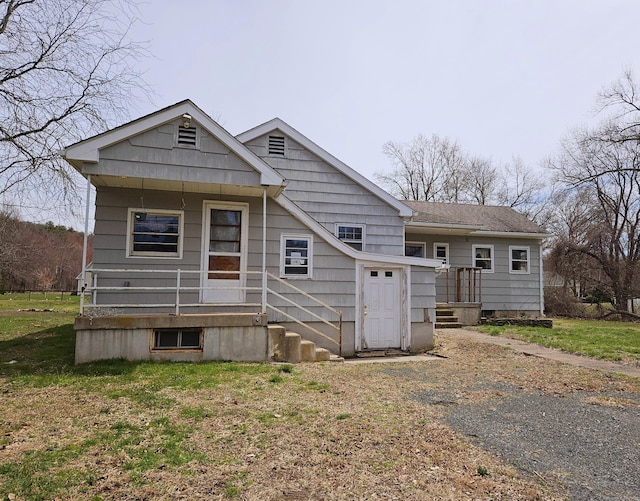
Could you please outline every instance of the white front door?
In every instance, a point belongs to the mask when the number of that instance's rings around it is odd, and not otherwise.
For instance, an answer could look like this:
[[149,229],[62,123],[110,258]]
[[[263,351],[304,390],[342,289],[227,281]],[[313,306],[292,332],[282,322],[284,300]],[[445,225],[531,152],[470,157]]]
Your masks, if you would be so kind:
[[240,272],[246,271],[248,204],[228,202],[205,202],[204,206],[202,264],[202,303],[234,303],[245,302],[245,293],[246,275]]
[[365,268],[363,316],[364,314],[364,324],[363,349],[401,348],[401,324],[400,297],[401,269]]

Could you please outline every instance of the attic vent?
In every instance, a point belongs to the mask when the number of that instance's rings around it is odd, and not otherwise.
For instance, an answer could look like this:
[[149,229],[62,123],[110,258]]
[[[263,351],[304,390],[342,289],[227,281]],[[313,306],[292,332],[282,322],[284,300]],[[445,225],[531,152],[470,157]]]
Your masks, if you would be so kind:
[[268,136],[268,155],[274,156],[285,157],[285,137],[281,136]]
[[177,144],[181,146],[189,146],[196,147],[196,127],[188,127],[178,126],[178,135]]

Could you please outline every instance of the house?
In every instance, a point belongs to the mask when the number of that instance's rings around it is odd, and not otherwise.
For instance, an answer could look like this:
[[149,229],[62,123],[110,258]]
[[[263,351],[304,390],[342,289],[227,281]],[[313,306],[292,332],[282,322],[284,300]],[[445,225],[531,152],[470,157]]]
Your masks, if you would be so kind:
[[437,303],[455,311],[457,317],[465,324],[476,324],[481,316],[521,316],[538,317],[543,315],[544,309],[542,247],[543,240],[550,236],[546,231],[512,208],[500,206],[405,201],[414,211],[414,215],[406,224],[406,255],[438,259],[445,266],[437,273],[436,284]]
[[94,252],[90,269],[85,265],[81,314],[76,320],[76,363],[105,358],[191,360],[295,360],[324,358],[329,352],[348,356],[362,351],[394,349],[419,353],[433,346],[436,293],[436,271],[442,260],[405,255],[405,224],[413,215],[412,207],[395,199],[278,118],[236,136],[231,135],[192,102],[186,100],[66,148],[64,158],[96,188]]

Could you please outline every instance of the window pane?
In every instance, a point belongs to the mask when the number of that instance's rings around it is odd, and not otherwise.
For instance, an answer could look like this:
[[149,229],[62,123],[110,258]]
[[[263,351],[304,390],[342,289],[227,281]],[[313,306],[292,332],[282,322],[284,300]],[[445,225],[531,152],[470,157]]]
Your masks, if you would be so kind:
[[179,238],[180,216],[176,214],[156,214],[148,212],[134,212],[133,217],[132,246],[132,252],[146,253],[179,254]]
[[527,253],[526,249],[512,249],[512,259],[517,260],[527,260]]
[[176,347],[178,346],[178,331],[156,331],[155,341],[155,345],[157,348]]
[[181,342],[181,347],[200,347],[200,331],[182,331]]
[[284,270],[285,275],[309,275],[309,262],[308,257],[309,240],[305,239],[285,239]]
[[491,253],[489,248],[476,248],[475,252],[476,254],[476,258],[483,259],[490,259],[491,257]]
[[[240,256],[209,256],[209,271],[239,271],[240,267]],[[239,280],[239,273],[208,273],[208,279],[227,280]]]
[[525,272],[528,271],[528,263],[525,261],[512,261],[512,271],[521,271]]
[[419,245],[415,245],[407,244],[409,245],[405,245],[405,256],[418,257],[422,258],[424,257],[423,246]]
[[231,210],[211,209],[211,224],[214,225],[239,226],[241,223],[241,211]]

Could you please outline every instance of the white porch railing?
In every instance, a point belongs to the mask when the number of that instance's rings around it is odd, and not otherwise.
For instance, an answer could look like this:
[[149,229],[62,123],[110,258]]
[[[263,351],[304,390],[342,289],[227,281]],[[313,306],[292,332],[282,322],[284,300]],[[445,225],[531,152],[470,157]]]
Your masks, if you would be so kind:
[[[143,269],[98,269],[92,268],[86,270],[84,285],[81,289],[80,314],[85,315],[86,310],[137,309],[142,310],[146,308],[163,309],[175,315],[181,315],[181,308],[226,308],[248,307],[257,308],[265,314],[270,310],[299,325],[337,346],[340,356],[342,349],[342,312],[269,272],[251,271],[219,271]],[[244,294],[253,293],[260,298],[261,302],[203,302],[201,299],[205,290],[226,291],[244,291]],[[246,278],[254,276],[257,286],[233,286],[229,285],[203,286],[209,276],[219,274],[228,277],[230,273]],[[165,276],[170,280],[173,275],[172,285],[152,286],[131,286],[129,280],[138,275],[144,276],[146,282],[152,273],[154,278]],[[326,326],[337,338],[330,336],[288,312],[285,308],[303,313]],[[171,298],[171,302],[145,301],[129,301],[129,298],[139,298],[145,293],[164,294]],[[97,299],[104,292],[111,293],[127,294],[127,300],[113,303]],[[306,298],[313,306],[337,318],[332,322],[299,303]],[[105,275],[107,281],[123,281],[123,285],[101,285],[100,280],[105,281]],[[184,296],[189,294],[193,297],[198,297],[197,301],[185,301]],[[279,285],[281,291],[269,286],[270,282]],[[298,297],[297,301],[289,296]],[[195,282],[199,285],[187,285]]]

